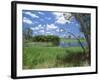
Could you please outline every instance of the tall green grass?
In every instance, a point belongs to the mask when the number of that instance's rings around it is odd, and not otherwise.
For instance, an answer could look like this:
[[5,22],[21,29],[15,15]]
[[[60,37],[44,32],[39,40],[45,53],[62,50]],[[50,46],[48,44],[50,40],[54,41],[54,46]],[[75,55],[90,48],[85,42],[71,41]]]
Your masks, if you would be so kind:
[[43,68],[47,68],[62,67],[69,67],[80,66],[84,66],[84,61],[82,59],[83,55],[84,57],[83,51],[81,47],[70,47],[66,48],[58,47],[47,47],[36,45],[31,45],[33,46],[24,47],[23,50],[23,69],[28,69]]
[[42,68],[47,67],[53,67],[55,63],[56,59],[56,57],[58,54],[62,54],[62,56],[65,52],[64,48],[56,47],[43,47],[39,46],[41,47],[37,46],[33,46],[31,47],[27,47],[23,49],[24,53],[23,51],[23,65],[29,68],[37,68],[41,67],[39,68],[44,67]]
[[61,65],[65,67],[73,67],[80,66],[84,66],[84,59],[83,61],[85,54],[83,52],[82,48],[78,47],[68,47],[70,48],[66,48],[66,53],[63,55],[57,55],[57,66]]

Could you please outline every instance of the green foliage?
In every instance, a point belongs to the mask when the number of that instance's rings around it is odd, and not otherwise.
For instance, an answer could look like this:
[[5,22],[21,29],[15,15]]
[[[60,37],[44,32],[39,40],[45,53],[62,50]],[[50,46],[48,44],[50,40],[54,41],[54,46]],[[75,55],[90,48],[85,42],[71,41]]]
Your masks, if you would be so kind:
[[39,36],[34,36],[32,41],[35,42],[53,42],[51,43],[55,46],[59,45],[60,41],[60,38],[58,36],[50,35],[45,36],[43,35],[37,35]]

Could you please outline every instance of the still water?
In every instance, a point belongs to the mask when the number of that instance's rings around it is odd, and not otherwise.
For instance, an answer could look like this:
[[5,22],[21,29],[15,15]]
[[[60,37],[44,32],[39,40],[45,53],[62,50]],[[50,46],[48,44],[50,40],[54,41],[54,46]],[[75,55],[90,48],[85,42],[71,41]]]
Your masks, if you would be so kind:
[[[77,42],[67,42],[61,41],[63,42],[60,42],[59,46],[62,47],[77,47],[81,45]],[[85,42],[81,42],[83,46],[87,46],[87,43]]]

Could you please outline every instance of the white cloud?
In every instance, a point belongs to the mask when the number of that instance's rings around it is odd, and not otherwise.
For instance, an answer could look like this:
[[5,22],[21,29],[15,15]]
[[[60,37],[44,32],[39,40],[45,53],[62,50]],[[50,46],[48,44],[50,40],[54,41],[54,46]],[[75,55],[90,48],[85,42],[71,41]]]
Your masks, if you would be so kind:
[[52,32],[46,32],[48,34]]
[[23,22],[28,24],[32,24],[32,21],[29,19],[25,17],[23,18]]
[[56,32],[64,32],[66,30],[62,29],[56,29]]
[[35,30],[35,28],[33,27],[29,28],[32,30]]
[[64,29],[60,29],[60,32],[65,32],[65,30]]
[[53,12],[54,16],[55,14],[56,19],[55,23],[64,24],[66,23],[66,21],[63,16],[63,13]]
[[62,29],[59,31],[63,32],[65,30]]
[[53,35],[53,33],[51,32],[46,32],[47,35]]
[[70,23],[70,20],[65,20],[64,15],[63,17],[63,13],[55,12],[52,13],[55,15],[56,19],[55,23],[64,24],[67,22],[68,23]]
[[47,30],[56,29],[58,27],[53,24],[48,24],[46,25],[47,27],[46,26]]
[[38,27],[42,27],[41,23],[40,25],[39,23]]
[[39,30],[39,27],[35,27],[35,30]]
[[36,26],[40,29],[44,29],[45,25],[38,24],[40,25]]
[[33,12],[26,12],[24,13],[34,18],[39,18],[39,16],[36,16],[38,15],[31,13]]
[[44,30],[40,30],[41,34],[42,33],[46,32]]
[[38,12],[39,14],[44,15],[44,13],[42,12]]
[[39,27],[31,27],[32,30],[39,30]]
[[55,30],[58,32],[61,30],[57,29]]
[[35,31],[33,30],[38,30],[43,29],[42,25],[40,23],[37,27],[35,26],[31,27],[32,30]]
[[48,33],[52,33],[50,32],[45,32]]

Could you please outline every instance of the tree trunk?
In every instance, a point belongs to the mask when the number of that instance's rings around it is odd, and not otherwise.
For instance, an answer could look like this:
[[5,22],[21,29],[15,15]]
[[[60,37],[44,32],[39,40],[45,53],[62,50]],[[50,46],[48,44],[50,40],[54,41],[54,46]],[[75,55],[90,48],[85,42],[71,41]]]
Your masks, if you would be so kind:
[[[76,19],[80,22],[81,27],[83,31],[88,45],[89,51],[87,53],[86,51],[86,56],[85,56],[88,60],[90,65],[91,63],[90,58],[91,56],[90,51],[91,51],[90,48],[91,50],[91,45],[90,34],[87,34],[87,32],[91,30],[87,29],[87,27],[88,27],[86,23],[83,19],[84,15],[80,14],[82,15],[76,14],[73,15],[77,18]],[[89,25],[89,27],[90,27],[90,26]]]

